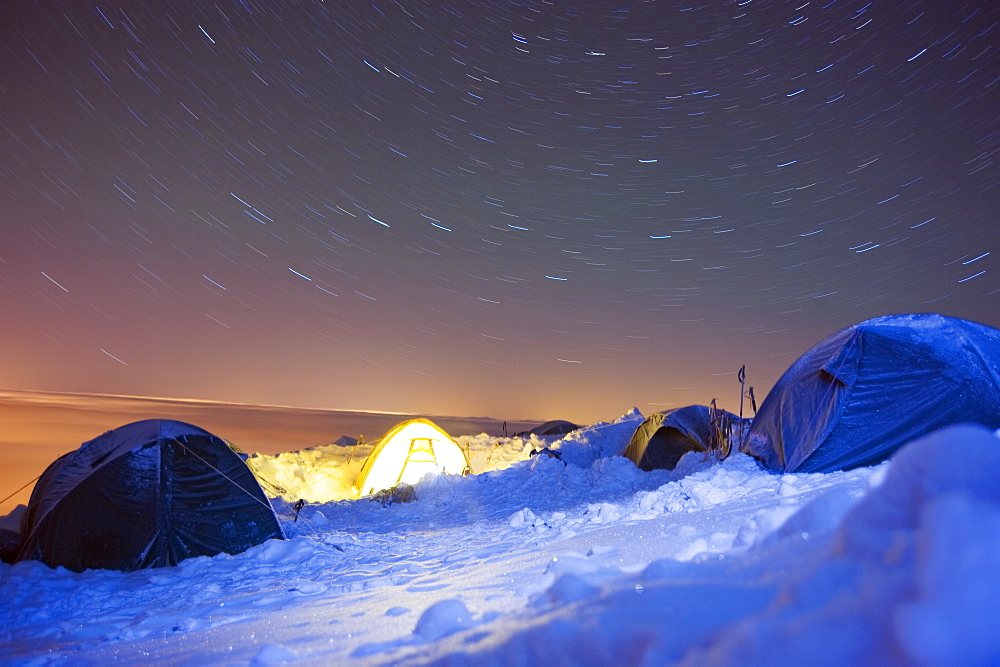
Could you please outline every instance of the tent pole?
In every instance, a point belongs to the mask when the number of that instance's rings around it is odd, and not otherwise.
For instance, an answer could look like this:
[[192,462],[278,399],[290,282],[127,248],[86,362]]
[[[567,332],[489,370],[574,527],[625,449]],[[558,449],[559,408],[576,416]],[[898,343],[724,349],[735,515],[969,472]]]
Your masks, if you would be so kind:
[[355,455],[357,450],[358,446],[364,442],[364,435],[360,435],[356,442],[356,443],[348,460],[346,465],[349,466]]

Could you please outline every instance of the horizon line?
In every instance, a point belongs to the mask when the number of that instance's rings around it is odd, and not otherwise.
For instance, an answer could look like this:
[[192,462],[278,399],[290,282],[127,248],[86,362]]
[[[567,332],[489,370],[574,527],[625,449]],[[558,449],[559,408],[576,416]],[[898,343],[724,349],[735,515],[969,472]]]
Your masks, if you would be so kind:
[[486,416],[462,416],[412,412],[334,408],[324,408],[262,403],[250,403],[213,399],[183,398],[156,396],[143,396],[123,394],[25,389],[0,388],[0,396],[7,394],[38,394],[52,396],[68,396],[98,398],[107,398],[201,404],[213,404],[222,406],[271,408],[276,409],[322,412],[331,412],[408,417],[416,417],[423,416],[443,419],[486,420],[496,422],[542,422],[546,420],[530,419],[502,419]]

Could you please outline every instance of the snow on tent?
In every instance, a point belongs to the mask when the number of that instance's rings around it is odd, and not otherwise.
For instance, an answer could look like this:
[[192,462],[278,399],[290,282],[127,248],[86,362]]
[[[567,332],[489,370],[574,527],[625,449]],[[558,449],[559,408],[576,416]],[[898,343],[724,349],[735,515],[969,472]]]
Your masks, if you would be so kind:
[[109,431],[54,461],[41,476],[32,493],[20,530],[25,540],[16,560],[35,560],[76,571],[88,569],[132,570],[173,565],[187,558],[225,553],[236,554],[271,538],[283,539],[282,529],[259,484],[239,453],[223,440],[195,426],[171,420],[143,420]]
[[994,429],[1000,427],[1000,331],[974,322],[932,314],[886,316],[865,321],[831,335],[806,352],[780,378],[761,405],[740,450],[759,459],[767,469],[783,472],[829,472],[876,464],[888,458],[900,446],[940,427],[958,423],[975,423]]
[[727,435],[730,428],[738,422],[739,418],[727,412],[706,406],[694,405],[656,413],[644,420],[636,429],[623,455],[644,471],[659,469],[673,470],[685,453],[692,452],[711,453],[721,460],[730,454]]
[[540,437],[559,436],[565,435],[579,429],[580,426],[571,422],[563,420],[551,420],[533,428],[525,432],[516,435],[525,436],[535,435]]
[[388,431],[376,444],[363,466],[356,485],[363,496],[403,483],[412,484],[428,473],[465,474],[469,466],[465,453],[455,440],[429,419],[413,419],[399,424]]

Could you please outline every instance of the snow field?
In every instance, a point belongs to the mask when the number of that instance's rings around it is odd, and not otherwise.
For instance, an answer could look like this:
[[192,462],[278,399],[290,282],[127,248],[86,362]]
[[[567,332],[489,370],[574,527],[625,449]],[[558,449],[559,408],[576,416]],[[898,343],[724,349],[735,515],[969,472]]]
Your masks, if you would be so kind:
[[[689,454],[674,471],[643,472],[617,456],[642,417],[634,410],[612,424],[597,424],[553,442],[478,437],[458,439],[469,450],[475,475],[426,478],[416,486],[417,501],[383,506],[365,499],[309,502],[294,522],[289,498],[274,500],[291,540],[267,542],[239,555],[187,560],[174,568],[133,572],[89,571],[79,574],[34,563],[0,566],[0,664],[94,664],[111,660],[235,664],[427,663],[468,664],[748,664],[858,663],[987,664],[1000,657],[1000,629],[993,611],[1000,587],[1000,444],[994,434],[976,427],[952,427],[913,442],[881,466],[839,473],[771,475],[741,454],[717,463]],[[320,448],[276,456],[263,467],[309,484],[325,470],[328,493],[350,493],[352,467],[342,448]],[[526,455],[547,444],[563,458]]]

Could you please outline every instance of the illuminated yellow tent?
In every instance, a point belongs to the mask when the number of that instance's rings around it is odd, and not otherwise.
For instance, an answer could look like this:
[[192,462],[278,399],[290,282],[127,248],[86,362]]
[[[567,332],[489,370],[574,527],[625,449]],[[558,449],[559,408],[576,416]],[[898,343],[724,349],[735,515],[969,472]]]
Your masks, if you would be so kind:
[[428,473],[465,474],[469,468],[467,457],[456,441],[432,421],[425,419],[413,419],[396,425],[379,440],[366,460],[355,485],[363,496],[404,483],[413,484]]

